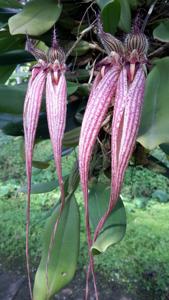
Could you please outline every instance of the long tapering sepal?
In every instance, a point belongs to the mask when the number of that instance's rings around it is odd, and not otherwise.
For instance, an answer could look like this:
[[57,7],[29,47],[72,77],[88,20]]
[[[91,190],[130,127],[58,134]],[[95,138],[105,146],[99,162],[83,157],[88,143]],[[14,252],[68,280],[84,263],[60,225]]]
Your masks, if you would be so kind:
[[24,135],[25,141],[25,157],[26,163],[27,185],[27,213],[26,236],[26,248],[27,268],[30,291],[31,292],[30,276],[29,265],[29,234],[30,212],[30,201],[31,185],[32,163],[33,150],[35,138],[36,130],[38,124],[38,120],[40,111],[42,96],[45,83],[46,75],[43,70],[39,70],[39,71],[35,68],[32,73],[32,75],[29,81],[28,88],[25,100],[23,116]]
[[52,249],[55,235],[57,230],[60,219],[64,206],[65,201],[64,186],[62,175],[61,155],[62,153],[62,141],[64,133],[66,121],[67,99],[67,86],[65,77],[64,73],[59,74],[55,72],[56,77],[51,71],[47,76],[46,89],[46,104],[47,114],[48,126],[52,145],[58,178],[61,194],[61,204],[59,214],[54,226],[50,241],[46,266],[46,276],[47,286],[49,289],[48,278],[48,267],[50,259]]
[[55,163],[61,192],[61,197],[63,202],[64,200],[64,191],[62,175],[61,157],[62,151],[62,141],[64,133],[66,121],[67,99],[67,88],[65,76],[66,75],[62,74],[58,77],[58,82],[56,83],[53,77],[53,73],[48,73],[47,77],[46,88],[46,104],[47,114],[48,126],[51,140],[53,149]]
[[132,83],[130,84],[127,96],[127,101],[125,109],[124,117],[123,130],[121,140],[121,144],[119,156],[118,180],[117,185],[117,189],[116,193],[115,198],[117,198],[123,181],[125,171],[127,167],[133,151],[135,144],[139,127],[144,97],[145,83],[146,79],[144,71],[142,67],[141,65],[137,72]]
[[132,83],[127,87],[127,70],[123,69],[121,72],[118,83],[117,91],[115,99],[115,104],[113,116],[112,129],[112,148],[111,152],[112,160],[112,172],[111,191],[111,195],[108,209],[107,211],[100,221],[95,231],[94,240],[96,240],[98,235],[102,228],[107,218],[111,212],[116,203],[118,199],[119,195],[125,172],[132,154],[133,149],[135,144],[140,121],[142,105],[143,104],[145,84],[145,75],[141,65],[136,74]]
[[[79,169],[82,188],[84,197],[85,209],[86,228],[87,232],[90,261],[90,265],[93,276],[94,283],[96,295],[97,298],[97,292],[94,271],[93,257],[90,251],[91,245],[91,239],[89,219],[88,204],[88,181],[89,165],[92,152],[94,146],[99,132],[103,121],[111,102],[113,97],[115,93],[117,80],[120,72],[119,66],[113,66],[112,69],[108,71],[102,79],[97,83],[96,90],[92,89],[92,93],[89,97],[90,100],[87,106],[83,120],[82,125],[79,143]],[[87,293],[86,298],[87,300]]]

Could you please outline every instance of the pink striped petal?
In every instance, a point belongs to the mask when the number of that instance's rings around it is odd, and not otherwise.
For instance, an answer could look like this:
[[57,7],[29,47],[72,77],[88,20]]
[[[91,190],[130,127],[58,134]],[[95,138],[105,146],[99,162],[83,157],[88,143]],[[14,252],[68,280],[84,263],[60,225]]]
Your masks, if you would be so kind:
[[112,152],[111,150],[112,166],[112,177],[113,179],[116,175],[119,158],[119,149],[121,141],[121,137],[123,122],[125,107],[126,104],[128,87],[127,82],[127,73],[126,68],[123,68],[120,74],[117,86],[116,94],[115,98],[113,115],[112,128],[112,133],[111,146]]
[[146,77],[145,76],[144,70],[140,67],[137,72],[132,83],[130,85],[127,97],[127,103],[125,108],[124,119],[123,130],[122,134],[120,151],[119,156],[118,182],[118,188],[116,192],[116,199],[118,196],[123,180],[125,171],[127,167],[133,151],[135,144],[139,127],[144,96],[145,84]]
[[[24,129],[25,145],[25,150],[26,162],[27,166],[29,165],[27,162],[32,160],[32,155],[35,137],[36,130],[38,122],[38,119],[40,111],[42,96],[45,83],[46,75],[43,70],[40,70],[38,74],[36,74],[35,78],[34,75],[30,79],[30,81],[28,85],[28,90],[26,96],[24,107],[23,118]],[[30,167],[27,167],[27,173],[30,173]]]
[[[89,97],[90,101],[86,109],[82,124],[81,132],[79,142],[79,168],[81,184],[83,192],[85,208],[86,232],[87,230],[88,246],[90,250],[92,242],[91,237],[89,220],[88,201],[88,181],[89,165],[92,152],[94,146],[99,132],[103,121],[112,100],[112,98],[115,92],[117,80],[120,72],[119,66],[114,66],[111,70],[107,72],[105,76],[101,79],[96,88]],[[94,272],[94,266],[92,254],[89,249],[90,262],[90,266],[93,276],[96,297],[98,297]],[[86,296],[87,299],[87,293]]]
[[118,199],[125,172],[132,154],[133,148],[135,144],[136,139],[140,121],[142,104],[143,104],[145,83],[145,75],[141,66],[135,76],[133,81],[130,85],[127,92],[126,78],[127,78],[126,71],[123,69],[120,75],[118,85],[116,96],[113,119],[112,128],[112,173],[111,192],[111,196],[108,209],[107,211],[98,224],[94,234],[94,241],[97,239],[98,235],[104,224],[107,218],[111,212],[116,203]]
[[54,156],[55,163],[57,172],[58,178],[61,194],[61,205],[58,218],[57,219],[54,226],[50,241],[47,259],[46,266],[46,274],[47,286],[49,286],[48,281],[48,268],[54,239],[58,226],[63,208],[64,208],[65,199],[64,190],[64,185],[62,175],[61,155],[62,153],[62,141],[64,133],[66,121],[67,99],[67,86],[65,76],[63,73],[59,75],[56,70],[55,74],[49,72],[47,76],[46,89],[46,105],[48,125],[51,140]]
[[32,76],[28,85],[28,90],[26,96],[24,107],[23,118],[24,131],[25,143],[25,150],[26,168],[28,183],[28,196],[30,192],[31,178],[32,159],[33,149],[35,137],[39,114],[40,112],[41,103],[43,91],[44,88],[46,75],[43,70],[40,70],[38,74],[34,77],[34,73]]
[[106,113],[110,105],[113,96],[115,92],[117,79],[120,71],[119,67],[115,67],[107,73],[98,85],[96,90],[91,99],[89,104],[86,109],[82,124],[81,132],[79,142],[79,168],[82,187],[84,194],[84,200],[88,200],[88,195],[87,191],[89,166],[91,156],[94,145]]
[[33,67],[31,74],[31,76],[29,80],[26,94],[24,104],[24,108],[23,115],[25,112],[25,108],[26,110],[27,103],[29,100],[29,95],[31,92],[31,87],[33,82],[35,78],[38,74],[40,70],[40,69],[35,66],[36,67]]
[[67,88],[65,76],[64,74],[59,75],[58,83],[52,79],[52,73],[48,73],[47,77],[46,90],[46,104],[48,124],[49,131],[53,149],[54,156],[56,167],[61,194],[62,202],[64,202],[64,189],[62,175],[61,157],[62,151],[62,141],[64,133],[66,121],[67,99]]
[[102,78],[101,72],[99,71],[96,76],[92,84],[92,86],[88,100],[87,104],[88,106],[91,100],[92,98],[93,100],[93,94],[94,94],[99,83]]

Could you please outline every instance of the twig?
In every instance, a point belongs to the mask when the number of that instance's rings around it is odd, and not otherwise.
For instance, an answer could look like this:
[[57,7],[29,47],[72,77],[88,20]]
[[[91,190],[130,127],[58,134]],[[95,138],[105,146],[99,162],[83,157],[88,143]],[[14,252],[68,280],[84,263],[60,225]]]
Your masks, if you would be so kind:
[[149,18],[152,13],[155,6],[158,0],[155,0],[150,7],[146,17],[142,26],[141,31],[144,32],[146,26]]
[[86,10],[83,15],[80,22],[78,27],[77,36],[79,35],[80,29],[81,26],[86,15],[90,8],[92,8],[92,7],[94,3],[91,3]]
[[99,44],[94,43],[90,43],[90,45],[91,49],[95,49],[99,51],[104,54],[107,52],[98,45]]
[[81,32],[79,36],[72,46],[66,54],[66,59],[67,59],[69,55],[70,55],[73,50],[77,45],[86,33],[88,33],[94,26],[95,25],[91,25],[85,29]]
[[93,63],[93,64],[90,75],[88,82],[88,84],[91,84],[94,74],[95,66],[96,62],[96,58]]
[[169,48],[169,43],[168,43],[164,45],[152,52],[147,56],[150,57],[157,55],[161,53],[168,48]]

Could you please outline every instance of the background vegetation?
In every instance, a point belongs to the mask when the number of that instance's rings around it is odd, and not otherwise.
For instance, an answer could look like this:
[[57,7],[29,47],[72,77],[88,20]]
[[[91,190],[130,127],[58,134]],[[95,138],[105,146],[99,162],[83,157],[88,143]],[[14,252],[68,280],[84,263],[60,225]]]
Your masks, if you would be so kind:
[[[169,183],[168,179],[149,170],[146,170],[141,167],[130,166],[127,171],[124,184],[121,195],[124,202],[127,213],[127,231],[124,239],[118,244],[111,248],[104,254],[96,258],[96,271],[103,275],[106,281],[111,281],[120,283],[125,289],[137,295],[139,289],[144,293],[148,291],[149,299],[167,299],[169,291],[169,253],[168,249],[169,239],[168,233],[169,229],[168,217],[169,213]],[[24,186],[26,179],[24,162],[20,154],[20,150],[22,143],[22,138],[15,138],[7,137],[2,134],[0,140],[1,144],[0,163],[1,167],[0,182],[0,208],[1,212],[0,225],[1,238],[0,249],[0,254],[1,260],[9,268],[19,268],[23,270],[25,262],[25,221],[26,195],[19,192],[20,187]],[[31,212],[31,230],[30,241],[31,263],[33,270],[37,267],[40,259],[44,225],[59,195],[59,191],[55,190],[49,193],[32,195]],[[81,247],[78,268],[83,271],[83,267],[87,262],[87,249],[85,228],[84,221],[84,209],[81,189],[79,187],[75,194],[80,207],[81,215]],[[41,169],[33,168],[33,183],[48,181],[56,179],[54,163],[52,161],[48,169]],[[48,140],[36,146],[35,157],[39,157],[43,160],[47,159],[51,154],[51,146]],[[74,158],[75,153],[64,158],[63,163],[65,174],[70,171]],[[166,157],[161,150],[157,149],[152,153],[164,162],[168,164]],[[101,179],[105,181],[106,177]]]

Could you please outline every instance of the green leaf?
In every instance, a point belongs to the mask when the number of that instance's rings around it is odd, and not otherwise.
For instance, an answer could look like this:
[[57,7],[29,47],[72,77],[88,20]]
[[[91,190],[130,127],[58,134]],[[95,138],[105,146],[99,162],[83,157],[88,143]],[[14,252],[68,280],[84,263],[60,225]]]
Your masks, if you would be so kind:
[[130,6],[128,1],[120,0],[118,1],[120,1],[121,9],[120,20],[118,25],[120,29],[121,29],[125,32],[127,32],[127,33],[131,31],[131,11]]
[[117,27],[120,20],[121,7],[119,1],[120,0],[104,1],[100,1],[98,0],[97,2],[101,9],[101,16],[103,23],[104,31],[113,34],[116,32]]
[[64,18],[60,18],[59,21],[59,25],[63,28],[70,31],[71,30],[75,27],[78,26],[78,22],[74,19],[73,18],[68,16],[64,16]]
[[[47,181],[39,183],[33,184],[31,186],[31,194],[36,194],[47,193],[52,191],[58,187],[59,185],[58,180],[50,180],[52,181]],[[17,191],[24,193],[27,193],[27,187],[26,185],[22,187]],[[63,177],[64,182],[68,177],[68,175],[66,175],[64,176]]]
[[38,169],[47,169],[48,168],[50,164],[49,161],[41,161],[33,160],[32,162],[32,166]]
[[96,2],[100,8],[102,10],[104,7],[105,6],[110,2],[112,1],[110,0],[96,0]]
[[[52,191],[58,187],[58,180],[51,180],[53,181],[43,182],[31,185],[31,194],[34,194],[47,193]],[[26,186],[19,188],[19,192],[26,193],[27,193],[27,186]]]
[[0,0],[0,8],[22,8],[22,4],[21,4],[16,0]]
[[78,127],[74,129],[69,131],[64,134],[63,142],[63,146],[66,147],[73,147],[77,146],[79,141],[80,131],[81,127]]
[[23,63],[28,62],[34,61],[35,60],[33,56],[31,54],[24,50],[12,50],[14,51],[10,51],[3,53],[0,54],[0,65],[5,66],[5,65],[14,64],[14,65]]
[[26,84],[18,84],[20,85],[10,86],[0,85],[0,112],[7,113],[18,114],[22,114],[23,112],[23,105],[25,96],[26,88]]
[[5,28],[3,27],[7,26],[8,22],[8,18],[10,18],[1,12],[0,13],[0,29]]
[[85,83],[81,84],[80,84],[78,88],[78,91],[79,95],[80,95],[88,97],[88,96],[90,92],[91,86],[91,84]]
[[1,55],[3,51],[4,52],[11,50],[18,50],[22,48],[23,50],[24,46],[24,42],[25,43],[24,39],[19,36],[11,36],[8,30],[2,30],[4,31],[0,31],[0,49]]
[[67,86],[68,96],[69,96],[73,94],[77,91],[78,87],[78,84],[74,82],[67,81]]
[[169,143],[163,143],[165,144],[161,144],[160,147],[165,154],[169,157]]
[[[6,83],[6,82],[9,78],[13,71],[15,70],[16,66],[17,65],[13,65],[11,66],[7,65],[5,66],[0,66],[0,83],[2,84]],[[4,107],[8,106],[8,103],[10,107],[10,105],[5,98],[3,99],[1,98],[2,92],[2,87],[0,84],[0,112],[3,105],[3,107]]]
[[22,11],[18,14],[10,18],[8,24],[9,24],[10,32],[12,35],[19,34],[26,34],[35,36],[43,34],[51,28],[59,18],[62,11],[62,5],[57,4],[57,0],[32,0],[25,5]]
[[[87,28],[88,27],[88,23],[85,23],[81,24],[80,28],[79,30],[79,25],[77,22],[71,31],[71,34],[75,35],[77,37],[80,33],[81,32]],[[70,31],[71,26],[69,29]]]
[[[21,83],[23,84],[18,84],[13,86],[9,85],[8,86],[4,85],[0,85],[0,113],[6,113],[11,114],[22,115],[23,113],[23,108],[25,97],[26,92],[27,88],[27,83]],[[45,100],[43,97],[42,102],[41,112],[45,110]],[[7,67],[1,67],[1,69],[8,71]],[[8,70],[11,72],[11,69]],[[0,78],[1,80],[1,75]]]
[[77,79],[80,81],[86,81],[89,77],[89,71],[84,69],[76,69],[76,71],[74,72],[67,72],[66,74],[66,78],[69,80],[73,81],[77,81]]
[[134,9],[139,5],[140,1],[141,0],[128,0],[128,2],[133,9],[134,7]]
[[42,256],[41,261],[36,274],[33,292],[33,300],[48,300],[56,293],[71,281],[75,273],[77,262],[79,250],[80,225],[79,210],[78,206],[74,197],[74,196],[67,201],[63,210],[59,224],[55,235],[48,266],[48,278],[49,294],[46,281],[46,266],[51,236],[53,232],[54,225],[57,219],[59,211],[60,206],[57,207],[48,221],[43,236],[43,245]]
[[166,58],[159,59],[155,61],[155,65],[152,70],[149,74],[147,78],[145,94],[144,104],[141,122],[139,132],[138,140],[145,148],[150,149],[154,148],[160,144],[169,142],[169,119],[168,115],[169,109],[169,97],[168,99],[169,91],[169,57],[164,57]]
[[153,34],[154,39],[161,40],[159,41],[165,42],[169,42],[169,20],[165,20],[167,21],[162,22],[154,29]]
[[[122,201],[120,197],[115,207],[105,223],[101,232],[96,240],[92,246],[92,251],[94,255],[96,255],[105,252],[109,246],[113,245],[121,241],[125,234],[126,230],[126,215],[124,206]],[[91,221],[94,230],[99,222],[99,221],[106,211],[108,207],[108,205],[110,198],[110,187],[108,187],[102,183],[98,183],[91,188],[89,195],[89,209]]]
[[[91,48],[92,43],[91,45],[89,42],[82,40],[81,40],[73,50],[70,55],[73,56],[80,56],[86,54]],[[71,42],[68,44],[69,46],[70,49],[71,47],[74,43],[75,42]]]
[[[17,136],[23,136],[23,122],[21,117],[17,119],[16,117],[13,117],[13,114],[21,115],[23,111],[22,107],[24,102],[24,99],[22,99],[22,104],[18,103],[20,105],[16,108],[17,102],[15,98],[14,101],[11,101],[12,97],[12,95],[10,99],[8,93],[6,94],[8,101],[2,101],[0,98],[0,110],[2,116],[4,112],[5,113],[8,113],[8,119],[4,119],[5,123],[2,129],[3,131],[6,135]],[[74,147],[78,145],[80,131],[80,127],[77,122],[75,117],[77,110],[78,103],[75,103],[78,101],[74,102],[68,103],[67,108],[67,113],[66,128],[65,137],[63,141],[63,145],[65,148],[69,148]],[[45,102],[43,98],[42,100],[42,106],[37,129],[36,134],[36,139],[40,140],[49,139],[49,135],[47,123],[46,113],[42,112],[45,110]],[[1,92],[0,95],[1,97]]]

